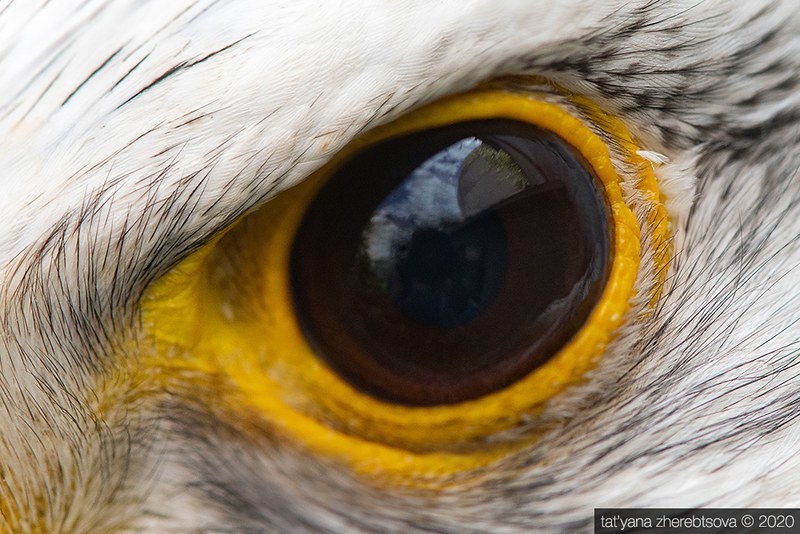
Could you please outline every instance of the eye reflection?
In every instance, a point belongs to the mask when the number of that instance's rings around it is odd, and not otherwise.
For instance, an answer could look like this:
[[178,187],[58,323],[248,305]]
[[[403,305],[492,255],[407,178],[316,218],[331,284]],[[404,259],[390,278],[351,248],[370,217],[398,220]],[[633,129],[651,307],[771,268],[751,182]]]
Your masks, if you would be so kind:
[[[453,326],[466,323],[475,318],[496,296],[504,277],[508,251],[502,223],[494,213],[483,213],[485,208],[525,188],[525,176],[508,155],[473,137],[456,142],[422,163],[379,205],[362,235],[363,248],[359,251],[361,276],[375,278],[373,287],[388,294],[400,311],[410,318],[431,326]],[[482,184],[486,192],[475,195],[475,188]]]
[[339,167],[311,205],[297,235],[292,254],[292,282],[298,315],[309,340],[321,357],[355,387],[386,400],[407,405],[447,404],[475,398],[509,385],[549,359],[579,329],[599,297],[608,272],[610,234],[606,204],[587,165],[568,145],[552,134],[528,124],[505,120],[467,122],[395,138],[365,149]]

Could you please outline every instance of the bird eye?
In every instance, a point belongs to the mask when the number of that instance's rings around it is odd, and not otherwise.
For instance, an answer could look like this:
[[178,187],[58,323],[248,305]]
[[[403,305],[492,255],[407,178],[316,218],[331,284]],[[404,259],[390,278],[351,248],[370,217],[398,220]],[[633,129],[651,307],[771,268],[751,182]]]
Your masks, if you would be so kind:
[[402,484],[436,486],[455,473],[468,473],[532,444],[541,429],[529,426],[550,399],[584,379],[630,314],[657,299],[670,253],[667,215],[650,164],[639,156],[635,141],[620,123],[592,103],[549,86],[541,91],[515,92],[490,90],[453,97],[416,110],[357,138],[317,172],[242,219],[151,286],[142,302],[143,337],[154,344],[146,368],[156,370],[169,387],[179,387],[186,372],[199,372],[220,382],[208,404],[226,420],[240,421],[241,431],[279,436],[283,442],[348,465],[358,474]]
[[354,386],[389,401],[411,405],[454,403],[479,397],[509,385],[549,359],[580,327],[597,302],[608,273],[610,232],[608,208],[595,175],[582,156],[555,135],[519,120],[488,120],[465,122],[395,137],[364,149],[337,168],[308,209],[293,245],[290,269],[293,293],[303,329],[319,356]]

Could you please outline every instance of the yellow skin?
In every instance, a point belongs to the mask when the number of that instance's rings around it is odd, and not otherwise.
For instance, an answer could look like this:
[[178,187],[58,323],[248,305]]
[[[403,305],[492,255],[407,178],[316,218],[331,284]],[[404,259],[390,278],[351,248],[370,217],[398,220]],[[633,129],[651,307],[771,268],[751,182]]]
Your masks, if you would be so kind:
[[[582,122],[543,93],[522,93],[488,90],[452,97],[429,105],[360,137],[326,166],[292,190],[285,191],[187,259],[150,288],[143,300],[143,336],[156,345],[140,363],[144,371],[167,387],[174,376],[196,372],[221,382],[212,404],[247,433],[269,432],[285,441],[344,464],[358,474],[376,482],[427,488],[445,487],[457,478],[462,485],[468,478],[453,475],[479,473],[479,468],[506,456],[537,439],[528,433],[522,439],[512,431],[528,417],[539,412],[547,401],[581,379],[597,362],[628,312],[642,255],[639,224],[627,202],[605,142]],[[613,249],[609,280],[598,303],[579,332],[546,363],[512,385],[480,398],[451,405],[412,407],[391,404],[358,391],[333,372],[310,348],[293,313],[288,267],[292,241],[304,213],[315,194],[342,161],[367,146],[395,136],[453,123],[486,118],[505,118],[524,121],[554,133],[578,151],[592,167],[610,208]],[[637,145],[622,124],[582,98],[570,100],[617,142],[631,167],[639,170],[637,189],[647,205],[657,281],[650,298],[653,303],[659,296],[670,252],[668,219],[650,163],[637,155]]]

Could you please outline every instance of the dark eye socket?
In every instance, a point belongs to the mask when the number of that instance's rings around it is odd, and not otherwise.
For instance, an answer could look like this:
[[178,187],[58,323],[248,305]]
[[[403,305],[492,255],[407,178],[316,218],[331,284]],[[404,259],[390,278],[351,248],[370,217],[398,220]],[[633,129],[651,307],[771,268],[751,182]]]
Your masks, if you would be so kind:
[[507,120],[471,121],[400,136],[369,146],[338,167],[309,207],[296,236],[291,255],[291,279],[297,314],[306,335],[317,354],[352,385],[387,401],[414,406],[448,404],[476,398],[508,386],[548,360],[578,331],[601,294],[609,272],[611,235],[608,208],[590,167],[577,152],[552,133],[522,122]]

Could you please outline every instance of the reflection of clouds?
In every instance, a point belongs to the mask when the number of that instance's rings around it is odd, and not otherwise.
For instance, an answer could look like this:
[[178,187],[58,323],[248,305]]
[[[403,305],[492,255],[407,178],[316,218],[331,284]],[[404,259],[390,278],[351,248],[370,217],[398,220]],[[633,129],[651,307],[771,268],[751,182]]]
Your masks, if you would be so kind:
[[414,170],[377,208],[363,234],[365,250],[380,275],[386,277],[389,262],[394,263],[416,231],[429,228],[443,228],[463,219],[458,197],[459,178],[463,162],[482,142],[472,137],[459,141],[431,157]]
[[501,135],[489,135],[480,139],[473,137],[462,139],[424,161],[401,183],[396,187],[376,209],[362,235],[363,251],[369,260],[373,274],[390,283],[397,278],[396,266],[405,256],[416,232],[431,229],[448,232],[470,219],[530,186],[547,180],[536,161],[545,149],[527,139]]

